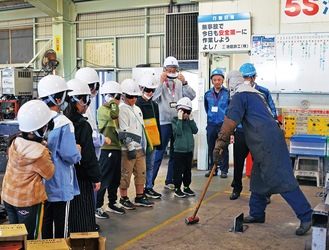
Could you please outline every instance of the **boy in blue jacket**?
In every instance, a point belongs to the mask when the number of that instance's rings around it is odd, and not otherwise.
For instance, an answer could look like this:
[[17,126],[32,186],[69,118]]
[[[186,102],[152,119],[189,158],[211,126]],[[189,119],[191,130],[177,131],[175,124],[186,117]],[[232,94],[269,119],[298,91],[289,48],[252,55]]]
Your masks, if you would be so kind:
[[[174,174],[175,196],[181,198],[188,196],[193,196],[196,194],[190,188],[192,173],[191,175],[192,162],[194,146],[194,140],[193,135],[197,133],[198,129],[193,117],[191,100],[187,97],[182,97],[177,103],[176,108],[178,113],[177,117],[174,117],[172,121],[173,134],[175,139],[174,146],[174,166],[173,170]],[[184,187],[182,192],[181,187],[183,182]]]

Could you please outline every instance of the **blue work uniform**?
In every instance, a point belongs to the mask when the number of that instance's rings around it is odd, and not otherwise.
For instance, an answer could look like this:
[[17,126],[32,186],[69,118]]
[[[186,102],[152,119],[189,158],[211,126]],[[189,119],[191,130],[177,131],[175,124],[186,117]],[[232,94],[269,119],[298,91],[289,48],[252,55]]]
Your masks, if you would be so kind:
[[[207,114],[207,125],[206,129],[207,133],[208,155],[208,170],[211,170],[213,166],[213,152],[215,145],[216,140],[221,129],[223,123],[226,110],[228,106],[229,100],[229,92],[223,85],[217,94],[213,87],[206,92],[204,96],[204,107]],[[225,149],[223,153],[223,162],[220,167],[221,171],[228,174],[229,162],[228,149]],[[217,169],[216,172],[217,175]]]
[[[239,193],[243,190],[242,181],[243,171],[245,163],[245,160],[249,153],[249,149],[245,140],[242,126],[240,123],[234,133],[234,142],[233,146],[234,154],[233,153],[234,163],[233,179],[230,187],[233,187],[233,193]],[[268,105],[275,120],[277,120],[277,114],[275,105],[270,93],[268,89],[259,85],[255,83],[256,84],[252,87],[262,93]]]
[[253,166],[250,181],[250,188],[252,193],[249,201],[250,211],[250,216],[260,220],[265,219],[266,195],[279,193],[287,202],[292,208],[302,223],[311,221],[312,210],[309,203],[300,189],[298,183],[295,178],[291,166],[289,154],[282,130],[278,126],[276,121],[270,112],[261,93],[252,92],[239,92],[234,95],[227,110],[226,116],[237,124],[242,124],[247,144],[253,156]]

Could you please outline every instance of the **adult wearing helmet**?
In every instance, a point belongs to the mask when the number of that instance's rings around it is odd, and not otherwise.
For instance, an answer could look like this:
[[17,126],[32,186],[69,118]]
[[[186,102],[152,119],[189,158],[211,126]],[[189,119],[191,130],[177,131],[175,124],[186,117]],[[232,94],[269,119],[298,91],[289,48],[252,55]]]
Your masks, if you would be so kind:
[[[213,87],[208,90],[204,95],[204,106],[207,116],[207,124],[206,128],[207,134],[208,156],[208,171],[204,176],[209,177],[212,168],[214,163],[213,160],[213,155],[212,153],[214,148],[217,135],[220,130],[224,120],[224,116],[229,102],[229,93],[227,89],[223,85],[224,78],[224,74],[221,69],[217,68],[212,71],[210,77]],[[228,152],[227,147],[223,152],[224,161],[219,167],[221,171],[221,178],[227,178],[229,166]],[[219,174],[217,168],[213,175]]]
[[173,117],[177,115],[175,108],[178,100],[183,97],[187,97],[193,100],[196,96],[195,92],[188,84],[183,75],[179,73],[179,65],[177,60],[175,57],[169,56],[164,60],[163,67],[163,72],[160,79],[160,83],[153,96],[153,100],[157,102],[159,106],[160,116],[161,144],[161,149],[157,150],[156,153],[154,165],[153,180],[153,185],[156,178],[167,146],[170,139],[170,156],[165,184],[165,188],[172,190],[174,190],[173,177],[173,165],[174,139],[172,131],[172,124],[171,124]]
[[[245,160],[249,153],[250,152],[245,139],[242,126],[240,123],[237,128],[234,132],[234,155],[233,153],[234,161],[234,171],[232,183],[233,190],[230,199],[233,200],[238,199],[243,188],[242,183],[243,172]],[[277,120],[277,115],[275,105],[270,94],[269,90],[263,87],[258,85],[255,81],[257,73],[255,68],[253,64],[249,63],[246,63],[241,66],[239,70],[244,80],[244,84],[248,85],[252,87],[262,93],[272,113],[273,117]],[[268,195],[267,199],[270,204],[270,198]],[[235,72],[231,72],[232,78],[234,78],[233,73]]]
[[90,124],[93,130],[93,141],[97,158],[98,159],[99,159],[101,150],[100,148],[105,144],[110,145],[111,141],[100,133],[99,132],[97,127],[96,116],[96,99],[95,97],[97,96],[100,84],[99,83],[99,78],[97,73],[95,69],[88,67],[83,67],[78,70],[75,75],[75,79],[77,79],[87,83],[89,87],[91,93],[90,96],[90,103],[86,112],[84,115],[89,119],[87,120]]
[[158,104],[152,100],[153,95],[158,85],[158,83],[154,77],[154,76],[148,74],[144,74],[139,81],[139,84],[142,95],[138,97],[136,104],[141,110],[143,114],[145,130],[148,135],[148,149],[146,156],[146,181],[144,190],[144,194],[150,198],[161,198],[162,195],[153,189],[153,173],[154,161],[156,149],[160,149],[159,147],[161,143],[160,138],[160,132],[159,109]]
[[[192,108],[192,104],[191,100],[187,97],[182,97],[177,103],[176,107],[177,113],[177,117],[174,117],[172,122],[173,132],[175,139],[174,150],[174,169],[173,167],[174,177],[175,192],[174,196],[181,198],[185,197],[186,195],[191,196],[195,196],[195,192],[190,189],[190,185],[192,180],[192,175],[191,173],[193,156],[194,146],[194,139],[193,135],[197,133],[198,129],[193,117]],[[183,182],[183,191],[180,189]]]
[[294,175],[290,160],[289,152],[287,148],[284,136],[275,119],[269,110],[262,93],[248,85],[244,85],[240,76],[240,82],[231,79],[229,83],[234,91],[234,93],[226,113],[223,125],[218,137],[214,151],[214,160],[218,165],[223,160],[219,152],[230,144],[230,137],[237,125],[241,123],[247,144],[253,156],[253,168],[250,179],[250,186],[251,194],[249,202],[249,216],[244,218],[244,223],[265,223],[265,211],[267,204],[266,195],[271,194],[280,194],[292,208],[300,221],[300,227],[295,231],[296,235],[305,235],[311,227],[312,209],[302,191],[301,191]]
[[[27,239],[31,240],[36,239],[38,235],[33,234],[42,229],[37,227],[42,218],[38,212],[47,196],[43,182],[43,178],[49,180],[54,173],[55,169],[50,157],[50,152],[42,143],[46,137],[47,131],[51,130],[52,117],[51,112],[45,103],[39,100],[31,100],[22,105],[18,112],[17,119],[19,124],[19,128],[21,132],[12,138],[8,152],[8,163],[6,167],[6,171],[4,176],[1,197],[4,202],[10,224],[17,224],[24,223],[28,232]],[[25,216],[27,211],[29,216]]]
[[[141,93],[137,84],[133,79],[126,79],[121,83],[122,97],[123,102],[119,106],[119,124],[120,130],[125,136],[122,137],[122,142],[121,150],[122,148],[121,168],[122,172],[119,190],[121,195],[120,204],[126,209],[135,209],[135,206],[139,206],[152,207],[154,203],[150,201],[144,193],[144,187],[146,180],[146,161],[145,157],[146,143],[146,138],[143,125],[143,115],[141,109],[135,105],[138,97]],[[136,195],[134,204],[132,203],[127,195],[127,191],[129,187],[132,174],[134,174],[134,180]]]
[[66,117],[60,111],[65,109],[68,105],[66,96],[69,89],[66,82],[62,77],[55,75],[49,75],[42,78],[38,84],[38,94],[41,99],[52,111],[55,126],[48,136],[48,142],[47,147],[52,153],[51,158],[55,166],[55,172],[52,178],[45,182],[46,191],[48,198],[45,203],[43,227],[42,228],[42,237],[45,239],[60,238],[64,238],[68,237],[67,227],[65,225],[69,215],[66,211],[68,211],[69,202],[76,195],[80,194],[78,183],[74,166],[74,163],[80,161],[81,157],[80,151],[80,146],[76,144],[73,123]]
[[69,226],[69,232],[81,232],[96,231],[95,211],[95,205],[94,192],[98,191],[101,185],[100,181],[101,175],[94,147],[92,135],[92,128],[83,115],[87,110],[90,103],[90,98],[91,92],[86,82],[76,79],[74,79],[67,82],[68,87],[73,91],[69,91],[70,101],[68,107],[64,110],[65,115],[71,120],[74,126],[75,132],[76,143],[80,145],[82,158],[75,166],[78,182],[80,189],[80,195],[75,196],[70,203]]
[[102,146],[99,161],[100,169],[102,174],[101,183],[101,187],[97,193],[96,210],[95,214],[96,218],[103,219],[109,218],[108,214],[103,210],[104,200],[104,196],[107,189],[108,203],[106,207],[106,211],[120,214],[124,214],[125,210],[117,205],[117,194],[120,183],[121,175],[121,143],[118,137],[117,131],[119,130],[119,125],[118,121],[119,113],[119,105],[122,92],[120,84],[114,81],[107,81],[100,87],[100,93],[103,97],[105,101],[102,106],[98,107],[97,113],[98,127],[100,132],[111,140],[111,144]]

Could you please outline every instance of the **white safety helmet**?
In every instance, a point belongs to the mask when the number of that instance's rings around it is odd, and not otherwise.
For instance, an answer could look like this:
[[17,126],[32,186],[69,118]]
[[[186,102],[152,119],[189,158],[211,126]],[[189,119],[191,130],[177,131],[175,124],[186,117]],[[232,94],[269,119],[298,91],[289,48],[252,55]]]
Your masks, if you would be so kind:
[[174,57],[170,56],[168,57],[164,60],[163,68],[164,66],[164,68],[169,67],[173,67],[178,68],[179,66],[177,59]]
[[68,86],[66,82],[62,77],[55,75],[47,75],[40,80],[38,84],[38,96],[41,98],[53,95],[54,94],[62,92],[67,91],[69,90]]
[[114,81],[108,81],[106,82],[101,86],[100,90],[100,94],[120,94],[122,93],[120,84]]
[[145,74],[140,78],[139,85],[139,86],[148,88],[149,89],[154,89],[158,87],[158,84],[154,76],[149,74]]
[[88,67],[83,67],[78,70],[75,75],[75,78],[81,80],[85,82],[87,82],[87,84],[90,84],[99,82],[99,78],[97,73],[95,69]]
[[192,104],[191,100],[187,97],[182,97],[184,98],[179,99],[176,105],[176,108],[177,110],[180,109],[192,110]]
[[122,94],[126,94],[136,96],[138,95],[139,96],[141,95],[139,87],[136,82],[132,79],[125,79],[121,84],[121,86]]
[[43,101],[39,100],[30,100],[21,106],[19,110],[17,115],[17,119],[19,124],[19,130],[23,132],[34,132],[48,124],[49,122],[52,118],[52,114],[50,109],[49,108]]
[[87,83],[81,80],[77,79],[73,79],[67,82],[68,87],[73,91],[71,91],[67,94],[70,96],[86,95],[90,95],[91,93],[90,89]]

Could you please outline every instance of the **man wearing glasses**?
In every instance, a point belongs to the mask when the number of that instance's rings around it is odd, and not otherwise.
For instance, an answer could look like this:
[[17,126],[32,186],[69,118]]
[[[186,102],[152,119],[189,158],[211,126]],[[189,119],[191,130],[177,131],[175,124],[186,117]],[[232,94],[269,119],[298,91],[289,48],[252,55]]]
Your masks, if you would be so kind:
[[179,73],[179,65],[177,59],[174,57],[170,56],[165,59],[163,66],[164,71],[160,78],[160,83],[153,96],[153,100],[157,102],[159,106],[161,138],[161,149],[157,150],[155,156],[153,172],[153,185],[156,178],[167,146],[170,139],[170,156],[165,184],[165,188],[173,191],[175,188],[173,182],[173,165],[174,161],[173,157],[174,153],[174,140],[171,122],[174,116],[177,116],[176,106],[179,99],[183,97],[187,97],[191,100],[195,99],[196,94],[194,90],[189,86],[183,75]]

